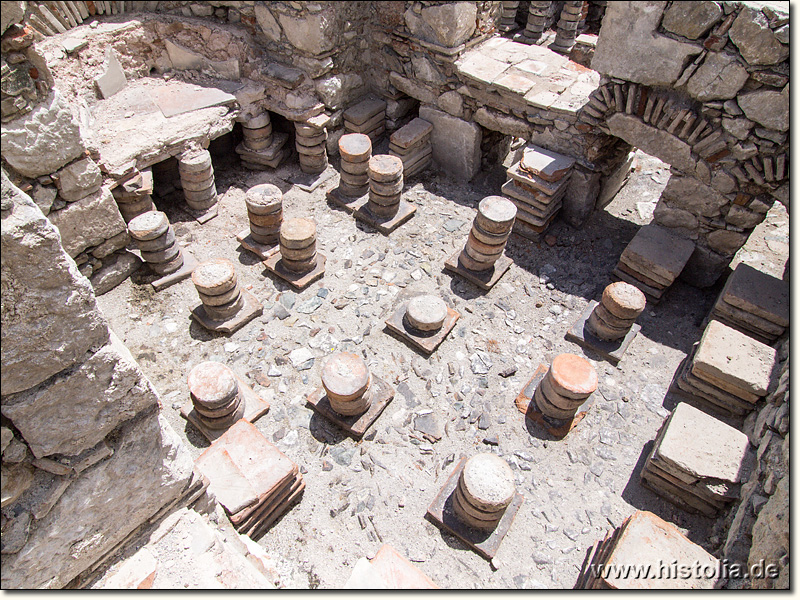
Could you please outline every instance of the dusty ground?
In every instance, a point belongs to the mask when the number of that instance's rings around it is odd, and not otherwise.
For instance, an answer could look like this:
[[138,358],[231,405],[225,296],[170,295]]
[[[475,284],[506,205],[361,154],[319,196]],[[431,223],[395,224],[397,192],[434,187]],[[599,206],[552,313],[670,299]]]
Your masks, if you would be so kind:
[[[647,223],[670,171],[665,164],[641,154],[633,176],[608,208],[595,214],[581,232],[559,223],[552,229],[555,246],[512,237],[505,252],[515,263],[488,294],[442,271],[444,260],[464,244],[478,200],[499,190],[503,171],[481,175],[471,185],[454,182],[431,170],[408,181],[405,195],[418,209],[412,220],[387,237],[359,225],[350,215],[327,206],[325,194],[336,178],[309,195],[285,182],[297,169],[296,162],[269,173],[254,174],[238,168],[217,168],[221,215],[200,226],[175,204],[159,206],[169,215],[180,241],[201,260],[223,256],[237,263],[240,281],[264,303],[264,315],[230,336],[212,334],[189,319],[190,310],[200,302],[190,279],[154,294],[146,267],[98,300],[113,329],[127,345],[162,397],[163,412],[196,458],[208,443],[180,417],[178,409],[188,398],[186,375],[202,360],[220,360],[245,377],[273,408],[255,425],[303,469],[307,486],[303,499],[259,541],[279,562],[284,587],[343,587],[358,557],[372,556],[384,541],[392,544],[443,588],[572,588],[588,547],[636,509],[650,510],[680,527],[691,539],[714,552],[723,535],[713,520],[686,514],[640,486],[639,475],[649,443],[676,400],[665,393],[675,370],[701,332],[700,326],[720,287],[702,291],[677,282],[658,306],[648,307],[639,320],[642,330],[617,368],[588,353],[600,376],[600,385],[588,417],[561,442],[541,431],[527,428],[513,401],[538,365],[563,352],[586,354],[563,337],[589,301],[599,297],[622,250],[641,224]],[[424,513],[460,456],[492,451],[509,461],[525,502],[491,564],[425,520]],[[328,256],[325,278],[296,295],[270,276],[253,255],[239,247],[233,235],[247,226],[243,190],[261,181],[274,183],[284,190],[284,216],[312,216],[318,225],[318,249]],[[305,396],[319,385],[320,360],[335,349],[361,352],[374,372],[395,386],[396,396],[363,442],[354,442],[306,409]],[[462,315],[454,330],[429,360],[385,332],[383,322],[400,301],[415,294],[437,292]],[[781,206],[773,210],[743,254],[748,261],[781,277],[788,246],[788,220]],[[443,429],[443,439],[431,445],[415,427],[433,419]],[[308,348],[314,363],[291,364],[289,353]]]

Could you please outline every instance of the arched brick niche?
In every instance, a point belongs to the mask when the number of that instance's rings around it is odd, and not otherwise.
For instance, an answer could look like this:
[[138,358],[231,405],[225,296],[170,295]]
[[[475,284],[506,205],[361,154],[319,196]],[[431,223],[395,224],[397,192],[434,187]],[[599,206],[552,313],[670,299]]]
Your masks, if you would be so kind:
[[601,82],[577,117],[584,126],[620,138],[671,165],[673,173],[653,215],[656,222],[696,241],[697,249],[682,276],[691,283],[702,286],[713,284],[755,227],[763,219],[776,197],[788,206],[788,129],[789,123],[788,44],[788,10],[746,2],[647,2],[611,2],[602,26],[592,67],[603,74]]

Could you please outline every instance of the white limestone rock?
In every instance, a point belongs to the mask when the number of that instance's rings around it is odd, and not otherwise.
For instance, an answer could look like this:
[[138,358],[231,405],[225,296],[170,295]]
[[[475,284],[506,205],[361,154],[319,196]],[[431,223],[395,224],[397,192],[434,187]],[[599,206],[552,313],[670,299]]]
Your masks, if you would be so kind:
[[85,148],[78,121],[72,112],[67,102],[55,89],[44,101],[24,116],[3,124],[0,142],[3,158],[15,169],[24,176],[34,178],[53,173],[81,155]]
[[434,124],[431,136],[433,159],[451,175],[468,180],[478,173],[481,163],[481,142],[482,136],[480,126],[475,123],[464,121],[429,106],[420,106],[419,117]]
[[91,247],[96,246],[126,230],[126,225],[120,213],[114,198],[108,188],[104,187],[98,191],[76,202],[71,203],[61,210],[50,213],[47,218],[59,229],[64,249],[70,256],[74,257],[84,250]]
[[700,101],[723,100],[733,98],[744,85],[750,75],[744,66],[740,64],[736,56],[722,52],[711,52],[687,83],[687,91],[691,96]]
[[111,343],[103,347],[76,369],[61,374],[41,387],[10,398],[2,405],[2,413],[12,421],[37,458],[54,454],[74,455],[94,446],[122,422],[132,418],[141,411],[158,403],[158,397],[152,385],[142,373],[129,351],[112,333]]
[[97,191],[100,187],[102,183],[102,176],[98,166],[92,159],[88,157],[72,163],[59,171],[56,181],[60,197],[68,202],[73,202],[85,197]]
[[474,2],[456,2],[423,8],[419,15],[410,8],[404,14],[406,25],[413,35],[423,40],[449,48],[458,46],[467,40],[475,30],[477,7]]
[[746,61],[752,65],[770,65],[778,63],[789,57],[789,47],[780,42],[770,27],[769,21],[762,11],[750,6],[744,5],[729,31],[729,38],[737,47]]
[[789,84],[780,92],[767,89],[760,89],[741,95],[737,98],[739,106],[744,112],[748,119],[755,121],[767,128],[783,132],[788,131],[789,125]]
[[333,48],[334,44],[333,34],[335,27],[335,20],[330,12],[322,12],[295,17],[284,14],[279,14],[279,20],[285,34],[291,44],[300,51],[313,55],[321,54]]
[[2,172],[2,249],[0,256],[2,267],[2,318],[0,354],[3,367],[0,373],[3,395],[12,394],[32,387],[81,360],[92,347],[100,347],[108,340],[108,328],[98,308],[89,283],[80,273],[61,245],[58,231],[26,195],[13,185]]

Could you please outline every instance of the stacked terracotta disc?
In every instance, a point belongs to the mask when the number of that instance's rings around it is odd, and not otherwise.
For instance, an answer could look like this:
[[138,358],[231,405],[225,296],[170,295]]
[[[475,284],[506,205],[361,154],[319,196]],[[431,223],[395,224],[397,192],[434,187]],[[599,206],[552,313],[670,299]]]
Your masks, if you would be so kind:
[[481,200],[466,245],[460,256],[461,263],[468,269],[474,271],[483,271],[493,266],[496,261],[502,254],[513,226],[517,211],[516,206],[508,199],[498,196],[489,196]]
[[217,201],[217,195],[210,153],[203,149],[195,149],[187,152],[180,156],[178,160],[181,183],[187,203],[191,209],[201,211],[207,210],[215,205]]
[[387,155],[375,155],[369,159],[368,165],[369,185],[368,209],[374,216],[382,218],[390,218],[396,215],[399,208],[403,186],[403,164],[401,159],[395,156]]
[[409,301],[406,307],[405,320],[406,325],[416,330],[427,333],[438,331],[442,326],[447,316],[448,311],[445,303],[440,297],[432,295],[422,295],[416,297]]
[[371,380],[371,375],[364,360],[356,354],[345,352],[341,352],[330,357],[323,366],[321,375],[322,383],[332,408],[337,413],[344,416],[353,416],[362,414],[371,406],[371,399],[369,391]]
[[151,195],[153,191],[153,174],[150,168],[138,173],[113,189],[112,192],[121,214],[127,224],[136,217],[146,212],[155,210]]
[[513,473],[505,460],[493,454],[483,453],[472,457],[465,463],[452,498],[454,512],[461,521],[472,528],[485,530],[494,529],[513,499],[516,492]]
[[286,144],[289,135],[282,133],[274,134],[269,112],[265,111],[255,116],[241,117],[243,137],[243,141],[236,147],[236,151],[239,155],[245,167],[254,170],[264,170],[268,168],[275,168],[289,155],[289,150]]
[[316,227],[314,221],[304,218],[294,218],[284,221],[280,227],[279,240],[279,247],[283,266],[288,270],[295,273],[305,273],[314,269],[317,263],[316,248]]
[[313,174],[321,173],[328,165],[328,160],[326,148],[327,134],[326,126],[331,118],[323,113],[304,122],[295,122],[296,135],[295,140],[295,146],[298,153],[301,169],[304,173]]
[[192,274],[192,279],[207,315],[212,320],[223,321],[231,318],[237,314],[242,307],[244,302],[238,280],[234,264],[226,259],[213,259],[202,263],[196,267]]
[[564,353],[555,357],[549,369],[537,387],[533,397],[536,405],[544,415],[555,419],[568,420],[573,418],[578,409],[591,394],[596,390],[598,382],[598,376],[593,366],[584,358],[571,354]]
[[624,282],[615,282],[605,288],[600,302],[595,308],[587,320],[587,325],[590,331],[598,338],[602,340],[613,341],[624,337],[630,330],[636,319],[642,312],[646,305],[646,299],[643,293],[636,287]]
[[230,427],[245,415],[245,403],[242,398],[236,376],[230,368],[218,362],[206,361],[194,367],[188,377],[188,385],[193,405],[200,421],[210,429],[218,430]]
[[250,188],[246,193],[245,198],[250,226],[250,235],[257,242],[261,244],[274,244],[278,241],[282,220],[282,192],[277,186],[269,184],[261,184]]
[[344,134],[338,143],[341,160],[341,169],[339,190],[343,195],[351,197],[359,197],[365,195],[369,188],[369,161],[372,154],[372,144],[370,138],[366,135],[358,133]]
[[180,246],[176,242],[175,235],[167,217],[163,212],[155,211],[148,211],[132,219],[128,225],[128,230],[141,253],[142,259],[147,262],[154,272],[159,275],[165,275],[175,272],[183,266],[184,260]]
[[242,127],[244,142],[246,149],[257,152],[270,146],[273,138],[273,130],[269,113],[266,111],[247,120],[242,123]]

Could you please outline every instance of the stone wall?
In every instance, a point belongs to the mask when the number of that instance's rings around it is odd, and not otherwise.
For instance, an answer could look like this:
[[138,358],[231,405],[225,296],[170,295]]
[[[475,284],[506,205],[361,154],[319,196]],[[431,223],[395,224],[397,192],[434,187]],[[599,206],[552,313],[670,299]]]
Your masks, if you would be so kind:
[[776,579],[764,578],[747,582],[732,582],[735,587],[743,586],[758,589],[789,589],[789,471],[790,451],[789,424],[789,342],[787,338],[779,349],[779,357],[782,361],[776,376],[777,382],[760,411],[754,411],[747,419],[744,430],[748,434],[752,446],[757,449],[757,465],[749,480],[742,485],[739,504],[730,512],[726,523],[727,535],[721,555],[731,563],[754,565],[762,561],[766,564],[778,565],[780,576]]
[[788,129],[789,123],[788,8],[743,2],[609,2],[591,67],[604,75],[601,86],[581,113],[580,120],[588,126],[621,138],[672,165],[673,175],[653,215],[656,222],[696,241],[696,249],[682,276],[689,282],[704,287],[714,283],[776,198],[788,205]]
[[204,483],[194,474],[191,457],[169,425],[159,416],[159,396],[122,343],[110,331],[98,308],[90,285],[63,247],[59,232],[30,198],[15,186],[2,171],[2,346],[2,395],[0,399],[2,418],[2,588],[61,588],[109,554],[138,529],[181,500],[204,490]]

